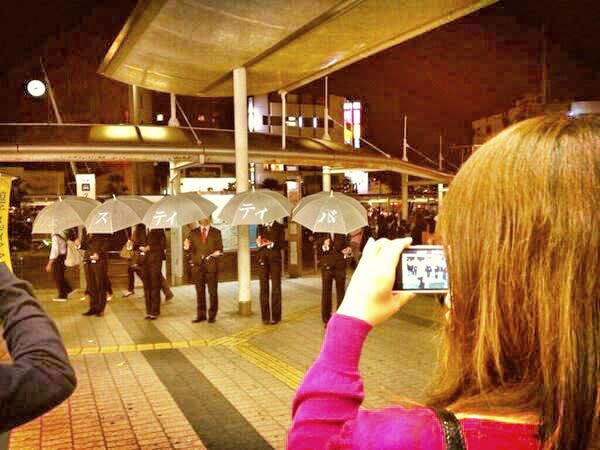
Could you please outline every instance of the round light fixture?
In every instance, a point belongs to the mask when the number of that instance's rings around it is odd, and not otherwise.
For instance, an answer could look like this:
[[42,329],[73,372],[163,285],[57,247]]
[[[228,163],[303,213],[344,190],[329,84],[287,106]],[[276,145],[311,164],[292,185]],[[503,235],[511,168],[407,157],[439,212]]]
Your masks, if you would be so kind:
[[26,86],[27,92],[30,95],[34,97],[40,97],[44,95],[46,91],[46,87],[45,83],[39,80],[35,79],[29,81]]

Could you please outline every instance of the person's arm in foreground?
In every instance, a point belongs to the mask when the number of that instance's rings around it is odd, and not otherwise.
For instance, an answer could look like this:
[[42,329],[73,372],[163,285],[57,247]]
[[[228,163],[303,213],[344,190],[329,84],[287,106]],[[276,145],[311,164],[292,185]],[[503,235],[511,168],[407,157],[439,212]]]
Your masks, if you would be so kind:
[[71,395],[76,385],[76,377],[56,328],[31,293],[28,283],[18,279],[10,273],[4,264],[0,264],[0,322],[4,328],[4,338],[13,362],[9,364],[0,364],[0,432],[6,431],[35,418],[55,407]]
[[288,435],[288,450],[326,448],[334,442],[341,447],[352,440],[352,423],[364,398],[364,389],[358,366],[363,342],[372,327],[385,321],[412,298],[413,294],[391,292],[395,276],[395,270],[401,253],[412,241],[408,239],[390,241],[386,239],[377,241],[369,240],[364,250],[363,256],[353,276],[342,304],[328,324],[325,339],[319,356],[307,373],[295,396],[292,412],[293,423]]

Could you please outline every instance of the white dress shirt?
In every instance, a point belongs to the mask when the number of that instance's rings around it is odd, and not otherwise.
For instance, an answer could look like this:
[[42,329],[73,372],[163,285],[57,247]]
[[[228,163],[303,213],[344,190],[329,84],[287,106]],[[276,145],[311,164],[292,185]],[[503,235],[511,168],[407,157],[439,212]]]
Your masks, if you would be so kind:
[[66,237],[64,233],[58,233],[52,235],[52,240],[51,249],[49,257],[50,260],[54,260],[58,258],[58,256],[62,255],[66,255],[67,251]]

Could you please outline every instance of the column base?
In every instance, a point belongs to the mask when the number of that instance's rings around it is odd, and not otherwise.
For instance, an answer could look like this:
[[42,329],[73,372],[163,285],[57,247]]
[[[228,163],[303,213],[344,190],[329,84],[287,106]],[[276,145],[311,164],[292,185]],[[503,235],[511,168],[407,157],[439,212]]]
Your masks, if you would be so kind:
[[238,313],[243,316],[248,316],[252,315],[251,301],[246,301],[242,302],[238,302]]

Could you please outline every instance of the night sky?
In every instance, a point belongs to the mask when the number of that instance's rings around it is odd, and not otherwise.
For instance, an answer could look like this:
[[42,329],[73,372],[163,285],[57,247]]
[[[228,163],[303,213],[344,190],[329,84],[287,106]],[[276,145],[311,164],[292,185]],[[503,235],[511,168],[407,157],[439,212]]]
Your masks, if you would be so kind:
[[[600,2],[589,0],[573,1],[561,0],[507,1],[502,2],[352,65],[331,75],[329,84],[331,93],[362,100],[366,107],[367,138],[393,154],[399,154],[402,140],[402,119],[405,114],[409,117],[409,144],[434,157],[437,153],[440,133],[446,149],[451,144],[470,144],[472,120],[507,110],[523,93],[540,90],[542,26],[545,22],[548,39],[549,100],[600,99],[600,53],[598,49],[598,24],[600,20]],[[97,56],[98,65],[134,6],[136,0],[102,0],[103,18],[110,9],[109,20],[101,19],[90,29],[77,29],[95,15],[94,0],[6,0],[0,7],[4,23],[0,30],[0,78],[12,67],[24,60],[39,57],[39,49],[48,37],[59,31],[78,30],[80,35],[66,51],[77,52],[77,45],[85,45],[85,33],[93,33],[105,39],[106,45]],[[322,95],[323,81],[318,81],[299,90]]]

